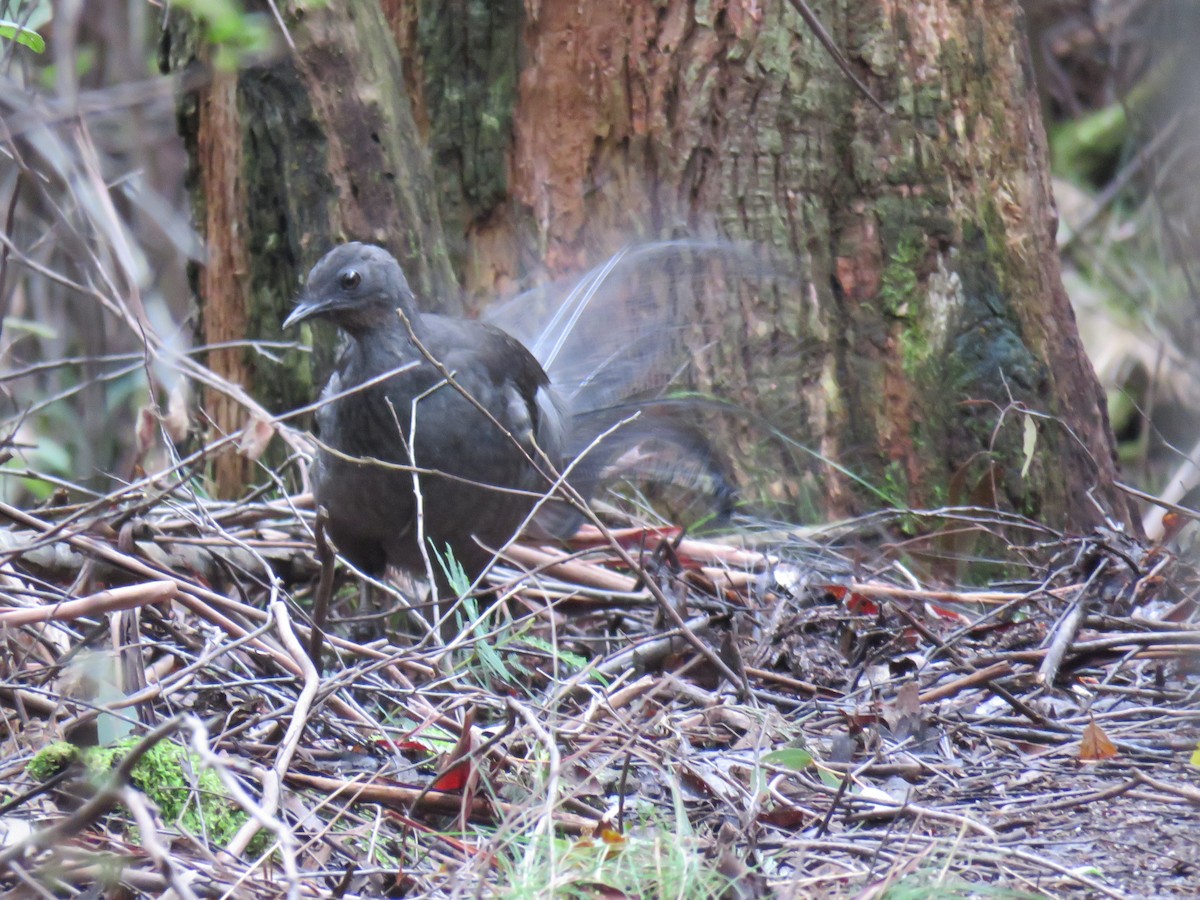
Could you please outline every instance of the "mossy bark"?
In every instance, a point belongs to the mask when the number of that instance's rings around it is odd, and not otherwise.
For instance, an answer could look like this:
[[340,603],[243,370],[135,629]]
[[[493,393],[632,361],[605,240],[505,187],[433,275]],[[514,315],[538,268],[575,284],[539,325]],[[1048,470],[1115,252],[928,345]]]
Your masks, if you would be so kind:
[[706,388],[747,405],[816,454],[817,463],[743,433],[731,435],[736,455],[762,494],[792,506],[792,514],[848,514],[888,503],[922,508],[967,500],[979,479],[995,480],[994,488],[973,495],[1062,527],[1085,528],[1099,521],[1098,507],[1125,519],[1126,506],[1113,486],[1115,472],[1104,400],[1082,348],[1059,274],[1045,144],[1017,2],[908,4],[839,1],[810,4],[886,112],[879,110],[842,74],[789,3],[618,1],[527,6],[509,168],[511,204],[498,215],[492,206],[464,216],[468,289],[486,295],[532,258],[553,275],[580,268],[632,238],[712,231],[757,242],[802,263],[808,283],[802,292],[715,292],[705,313],[709,339],[698,359]]

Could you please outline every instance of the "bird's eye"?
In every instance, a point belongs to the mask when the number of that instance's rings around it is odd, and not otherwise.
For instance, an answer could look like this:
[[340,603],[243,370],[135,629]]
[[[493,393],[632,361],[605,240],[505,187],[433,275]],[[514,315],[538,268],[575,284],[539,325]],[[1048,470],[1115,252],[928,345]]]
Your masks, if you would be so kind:
[[357,270],[349,269],[342,272],[340,278],[340,284],[342,289],[348,291],[357,288],[361,282],[361,275]]

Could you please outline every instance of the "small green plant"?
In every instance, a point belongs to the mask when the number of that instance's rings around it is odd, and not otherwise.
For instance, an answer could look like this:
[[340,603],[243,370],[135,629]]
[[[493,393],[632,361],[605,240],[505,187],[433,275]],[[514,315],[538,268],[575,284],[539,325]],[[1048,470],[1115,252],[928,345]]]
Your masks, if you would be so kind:
[[500,651],[512,640],[511,629],[502,629],[494,635],[488,617],[481,612],[477,598],[467,595],[472,583],[460,562],[455,557],[452,548],[447,544],[442,551],[430,542],[434,558],[459,602],[455,613],[457,630],[472,639],[467,643],[468,650],[463,662],[465,668],[470,669],[473,662],[477,664],[486,676],[511,684],[517,684],[529,674],[520,664],[510,665]]
[[540,834],[526,844],[512,849],[520,851],[501,863],[506,883],[500,886],[497,893],[508,898],[594,898],[598,896],[628,896],[652,900],[684,897],[696,900],[727,897],[731,880],[718,871],[695,836],[681,809],[677,809],[675,826],[649,821],[624,835],[607,829],[594,837],[572,841]]
[[442,552],[430,540],[430,545],[437,563],[457,597],[462,597],[470,590],[471,582],[462,565],[456,558],[448,543]]
[[534,674],[516,656],[522,644],[556,658],[559,668],[578,670],[586,665],[586,659],[526,633],[529,629],[508,624],[497,627],[481,609],[477,598],[467,595],[471,585],[470,580],[448,544],[442,551],[431,544],[434,557],[448,583],[459,599],[456,621],[457,629],[469,638],[461,666],[468,670],[478,666],[484,678],[497,680],[513,686],[528,686]]
[[459,618],[460,631],[470,630],[474,638],[469,644],[470,654],[465,661],[468,668],[472,662],[477,663],[485,675],[515,686],[530,675],[527,669],[515,659],[508,661],[501,652],[510,644],[514,636],[511,628],[505,627],[492,634],[489,624],[489,618],[480,612],[477,599],[471,597],[462,597]]
[[[554,645],[547,641],[533,635],[525,635],[524,642],[533,648],[556,658],[560,665],[564,665],[573,671],[579,671],[587,665],[587,659],[580,655]],[[598,676],[600,682],[606,684],[607,680],[602,675]]]
[[[818,777],[826,786],[835,790],[840,788],[844,777],[819,763],[810,751],[802,745],[797,744],[766,753],[762,756],[761,761],[764,765],[798,772],[813,769]],[[761,794],[765,791],[769,779],[767,770],[759,766],[753,773],[753,783],[756,791]]]

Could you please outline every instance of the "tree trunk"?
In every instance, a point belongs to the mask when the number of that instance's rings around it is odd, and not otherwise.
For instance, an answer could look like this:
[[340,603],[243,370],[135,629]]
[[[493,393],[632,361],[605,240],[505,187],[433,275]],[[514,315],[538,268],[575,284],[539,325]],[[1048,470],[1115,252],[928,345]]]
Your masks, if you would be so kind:
[[[521,278],[577,272],[632,239],[692,233],[748,239],[802,265],[802,291],[714,291],[702,318],[708,333],[697,359],[701,387],[746,405],[815,454],[807,461],[740,428],[733,452],[764,494],[804,514],[842,515],[888,504],[922,507],[984,500],[1060,527],[1086,529],[1106,511],[1123,520],[1103,397],[1082,348],[1059,275],[1045,143],[1016,0],[955,4],[815,3],[810,5],[884,111],[879,110],[837,67],[790,1],[597,0],[581,3],[365,0],[349,15],[325,9],[286,12],[297,53],[238,74],[238,118],[194,123],[239,132],[244,199],[229,206],[229,221],[204,218],[212,260],[222,260],[221,242],[241,240],[246,263],[251,335],[271,338],[298,274],[338,237],[379,241],[395,250],[430,307],[458,301],[447,261],[453,260],[472,302],[510,290]],[[259,391],[287,404],[311,398],[311,383],[284,391],[259,372],[249,373]]]
[[[279,324],[290,309],[306,270],[337,240],[358,239],[385,245],[401,260],[413,285],[422,295],[442,298],[452,311],[459,295],[446,251],[426,150],[419,141],[402,75],[399,53],[377,3],[367,2],[308,11],[296,3],[288,23],[298,51],[235,73],[218,72],[180,99],[180,123],[191,162],[192,197],[207,249],[207,261],[194,281],[201,312],[200,337],[205,346],[231,340],[280,340]],[[287,355],[282,366],[242,348],[210,351],[208,364],[220,376],[248,387],[279,411],[310,403],[320,386],[312,374],[329,371],[332,345],[324,344],[312,367],[298,354]],[[207,69],[211,54],[198,47],[194,26],[182,16],[174,15],[164,38],[163,65],[173,71]],[[246,460],[229,450],[215,459],[217,493],[234,497],[252,476]],[[209,420],[219,436],[237,434],[247,426],[243,413],[213,390],[206,401]]]

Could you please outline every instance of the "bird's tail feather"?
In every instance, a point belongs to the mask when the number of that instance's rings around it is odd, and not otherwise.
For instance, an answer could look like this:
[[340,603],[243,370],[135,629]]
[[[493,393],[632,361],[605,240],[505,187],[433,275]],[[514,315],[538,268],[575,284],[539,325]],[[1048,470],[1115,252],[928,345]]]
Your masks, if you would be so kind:
[[[574,460],[570,481],[573,488],[586,498],[595,497],[604,486],[623,481],[643,485],[669,486],[703,502],[705,517],[711,522],[725,521],[733,512],[737,494],[728,460],[714,446],[695,411],[702,405],[727,413],[725,404],[708,403],[694,398],[661,398],[628,403],[590,412],[573,418],[567,445],[567,457]],[[537,521],[540,527],[554,537],[569,537],[579,526],[582,514],[564,504],[549,504]]]
[[[581,277],[551,283],[526,292],[489,311],[484,319],[522,340],[542,364],[571,422],[566,440],[569,460],[581,455],[570,481],[585,496],[593,496],[602,485],[621,478],[690,485],[710,495],[714,513],[728,514],[735,496],[728,464],[714,448],[696,413],[699,406],[715,404],[685,393],[698,342],[703,342],[701,323],[714,305],[715,292],[734,292],[738,283],[781,278],[778,265],[765,260],[760,247],[717,240],[682,239],[628,246]],[[564,507],[555,507],[540,518],[539,525],[554,534],[568,534],[578,523],[578,517]],[[611,430],[598,444],[595,439]]]
[[627,246],[581,277],[561,280],[531,289],[488,311],[483,318],[521,340],[535,354],[573,415],[614,407],[635,398],[660,397],[675,384],[684,383],[703,319],[710,314],[713,297],[733,292],[737,283],[779,278],[779,268],[757,246],[718,240],[680,239]]

